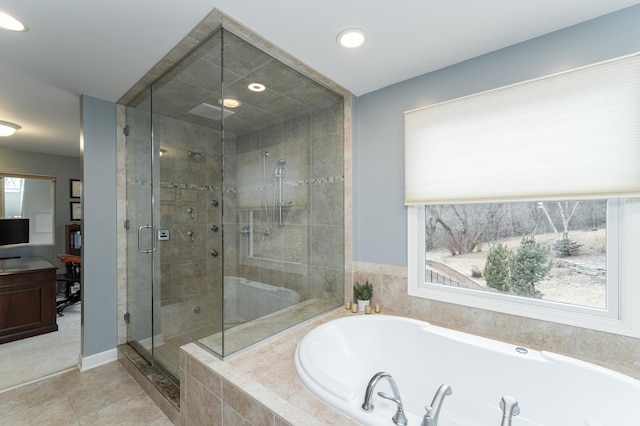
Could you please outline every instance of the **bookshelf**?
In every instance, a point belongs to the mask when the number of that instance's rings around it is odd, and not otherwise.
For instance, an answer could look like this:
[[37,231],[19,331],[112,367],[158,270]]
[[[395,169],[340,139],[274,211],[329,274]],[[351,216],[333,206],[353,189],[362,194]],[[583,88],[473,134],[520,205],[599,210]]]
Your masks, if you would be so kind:
[[82,236],[81,235],[81,224],[70,224],[66,226],[66,253],[79,256],[81,255]]

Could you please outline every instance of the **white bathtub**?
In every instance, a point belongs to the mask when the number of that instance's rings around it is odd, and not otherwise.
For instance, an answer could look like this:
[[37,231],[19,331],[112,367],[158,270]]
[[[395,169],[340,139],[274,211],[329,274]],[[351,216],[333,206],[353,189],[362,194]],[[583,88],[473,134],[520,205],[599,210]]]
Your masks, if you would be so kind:
[[368,414],[361,409],[367,384],[374,374],[381,371],[389,372],[396,381],[410,425],[419,426],[425,412],[439,386],[445,383],[451,386],[453,393],[445,398],[439,417],[439,426],[500,426],[502,417],[499,403],[503,395],[513,396],[518,402],[521,413],[513,418],[513,426],[625,426],[640,425],[637,409],[640,402],[640,381],[582,361],[552,353],[529,350],[525,354],[516,350],[516,346],[459,332],[406,318],[382,315],[355,315],[328,322],[312,330],[300,342],[295,353],[295,365],[298,376],[306,388],[318,398],[341,413],[362,424],[394,426],[391,418],[395,412],[395,404],[378,396],[378,390],[392,395],[390,385],[382,379],[376,387],[373,399],[375,410]]
[[240,323],[252,320],[278,311],[294,305],[300,303],[301,299],[300,294],[291,289],[284,288],[249,280],[241,277],[224,276],[224,320],[226,324]]

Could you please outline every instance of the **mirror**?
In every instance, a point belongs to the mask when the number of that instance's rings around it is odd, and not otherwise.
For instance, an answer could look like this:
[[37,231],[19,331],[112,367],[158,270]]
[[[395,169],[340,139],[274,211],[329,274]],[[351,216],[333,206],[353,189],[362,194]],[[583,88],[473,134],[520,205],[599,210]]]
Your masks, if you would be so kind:
[[56,178],[54,176],[7,173],[0,172],[0,218],[29,218],[29,245],[54,244],[54,229],[55,219],[54,215],[55,189]]

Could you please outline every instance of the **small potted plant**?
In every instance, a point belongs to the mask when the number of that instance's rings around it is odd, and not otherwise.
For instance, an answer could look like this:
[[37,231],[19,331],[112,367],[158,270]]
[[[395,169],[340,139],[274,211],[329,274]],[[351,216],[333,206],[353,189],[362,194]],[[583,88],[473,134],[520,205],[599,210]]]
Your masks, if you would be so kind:
[[357,299],[358,307],[359,312],[365,311],[365,306],[369,305],[371,298],[373,294],[373,285],[367,281],[363,284],[359,284],[357,281],[354,287],[354,292]]

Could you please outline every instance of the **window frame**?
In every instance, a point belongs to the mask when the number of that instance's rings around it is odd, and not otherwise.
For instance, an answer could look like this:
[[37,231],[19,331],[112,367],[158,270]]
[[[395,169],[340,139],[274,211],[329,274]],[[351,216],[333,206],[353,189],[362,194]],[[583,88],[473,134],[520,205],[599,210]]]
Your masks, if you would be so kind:
[[407,206],[408,231],[408,296],[434,300],[508,314],[633,337],[640,337],[640,309],[634,309],[633,302],[640,301],[640,285],[636,282],[640,276],[640,266],[637,260],[640,254],[640,238],[632,238],[640,234],[640,198],[617,199],[609,198],[607,205],[607,309],[601,309],[541,300],[505,294],[453,287],[425,282],[426,254],[425,205],[415,205]]

